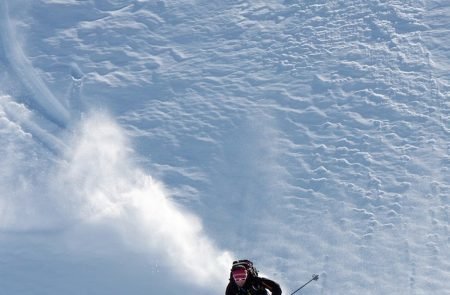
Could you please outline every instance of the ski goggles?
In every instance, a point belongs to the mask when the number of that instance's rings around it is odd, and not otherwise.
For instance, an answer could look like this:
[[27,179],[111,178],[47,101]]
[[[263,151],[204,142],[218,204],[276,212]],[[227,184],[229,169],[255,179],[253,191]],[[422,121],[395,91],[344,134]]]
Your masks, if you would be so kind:
[[244,268],[239,268],[232,271],[232,276],[235,282],[245,281],[247,279],[248,273],[247,275],[247,270]]

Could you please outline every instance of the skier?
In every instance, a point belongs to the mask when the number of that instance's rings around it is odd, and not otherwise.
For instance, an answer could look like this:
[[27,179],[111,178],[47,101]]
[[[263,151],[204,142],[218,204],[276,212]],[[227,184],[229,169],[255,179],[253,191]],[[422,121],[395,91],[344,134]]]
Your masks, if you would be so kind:
[[278,283],[263,277],[258,277],[258,274],[251,261],[247,260],[240,260],[234,262],[231,270],[230,279],[228,286],[227,286],[225,295],[268,295],[268,291],[270,291],[272,295],[281,295],[282,291]]

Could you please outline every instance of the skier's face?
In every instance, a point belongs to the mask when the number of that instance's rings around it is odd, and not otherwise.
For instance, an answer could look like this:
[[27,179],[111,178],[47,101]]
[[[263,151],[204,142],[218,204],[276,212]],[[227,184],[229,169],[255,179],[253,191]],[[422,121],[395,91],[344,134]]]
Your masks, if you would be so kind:
[[247,277],[247,270],[242,268],[241,268],[234,270],[232,273],[233,278],[237,286],[242,287],[243,287],[246,281]]

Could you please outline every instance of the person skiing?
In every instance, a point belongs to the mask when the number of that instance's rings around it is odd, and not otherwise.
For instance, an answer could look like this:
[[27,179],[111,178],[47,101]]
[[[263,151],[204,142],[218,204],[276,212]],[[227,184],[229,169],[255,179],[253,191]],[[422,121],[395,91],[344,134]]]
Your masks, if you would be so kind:
[[279,284],[269,279],[257,276],[258,274],[251,261],[247,260],[241,260],[233,262],[230,276],[230,280],[226,289],[225,295],[268,295],[268,291],[270,291],[272,295],[281,295],[282,291]]

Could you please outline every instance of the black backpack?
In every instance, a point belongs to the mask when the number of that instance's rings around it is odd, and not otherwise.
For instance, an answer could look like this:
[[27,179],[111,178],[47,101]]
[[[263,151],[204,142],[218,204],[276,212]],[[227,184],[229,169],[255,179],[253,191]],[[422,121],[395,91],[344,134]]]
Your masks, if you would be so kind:
[[258,277],[258,273],[257,269],[253,266],[253,262],[249,260],[245,259],[243,260],[241,260],[233,261],[232,267],[230,273],[230,281],[232,281],[233,280],[232,275],[232,271],[238,267],[240,267],[244,266],[246,269],[250,277]]

